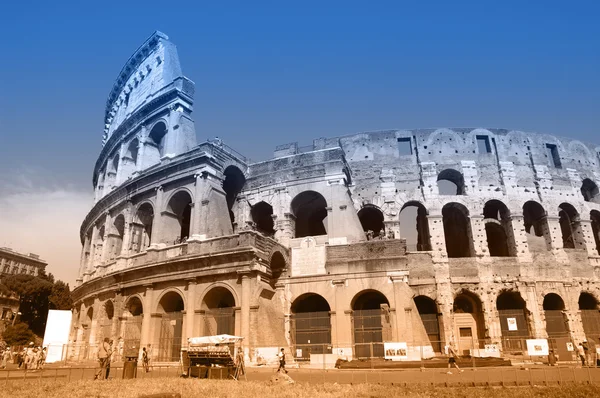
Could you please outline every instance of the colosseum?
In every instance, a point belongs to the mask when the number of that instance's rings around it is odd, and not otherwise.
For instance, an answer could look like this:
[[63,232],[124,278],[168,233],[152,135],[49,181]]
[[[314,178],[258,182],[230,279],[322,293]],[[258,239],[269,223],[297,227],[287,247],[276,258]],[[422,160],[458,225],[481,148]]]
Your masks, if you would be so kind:
[[[105,336],[124,343],[125,349],[151,346],[154,362],[176,361],[188,337],[219,334],[244,336],[243,349],[250,363],[283,347],[298,361],[328,361],[342,350],[348,358],[384,357],[384,342],[406,342],[409,358],[440,355],[452,343],[462,355],[511,357],[526,354],[525,339],[547,339],[560,354],[569,355],[569,343],[600,339],[600,195],[596,181],[600,181],[600,146],[551,135],[501,129],[449,128],[365,132],[334,138],[316,138],[308,148],[294,143],[277,146],[270,161],[252,162],[217,138],[197,144],[193,116],[194,83],[183,75],[176,48],[167,36],[157,31],[140,46],[123,67],[107,99],[103,145],[93,171],[95,202],[81,226],[82,255],[76,290],[71,341],[79,358]],[[231,143],[241,149],[245,142]]]

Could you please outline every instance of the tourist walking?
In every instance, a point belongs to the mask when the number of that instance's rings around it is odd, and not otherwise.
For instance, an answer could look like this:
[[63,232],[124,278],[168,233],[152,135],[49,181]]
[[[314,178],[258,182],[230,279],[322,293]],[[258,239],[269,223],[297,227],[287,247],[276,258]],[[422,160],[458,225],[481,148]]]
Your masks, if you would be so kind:
[[6,369],[9,359],[10,361],[11,356],[10,347],[7,347],[2,356],[2,369]]
[[585,350],[582,344],[583,343],[579,343],[577,347],[579,357],[581,361],[581,365],[584,366],[586,365]]
[[144,370],[147,374],[149,371],[149,361],[148,354],[146,348],[147,347],[143,347],[142,356],[142,362],[144,369]]
[[461,374],[465,370],[461,370],[458,365],[457,366],[456,360],[458,357],[452,345],[448,345],[448,369],[447,374],[452,374],[451,370],[450,370],[453,365]]
[[107,374],[107,367],[109,359],[108,359],[111,353],[111,349],[109,341],[109,338],[104,338],[104,341],[100,345],[98,350],[97,357],[99,362],[100,368],[96,373],[93,380],[105,378]]
[[288,373],[286,369],[285,368],[285,355],[284,348],[281,348],[281,349],[278,355],[279,361],[279,368],[278,366],[277,372],[283,372],[287,374]]

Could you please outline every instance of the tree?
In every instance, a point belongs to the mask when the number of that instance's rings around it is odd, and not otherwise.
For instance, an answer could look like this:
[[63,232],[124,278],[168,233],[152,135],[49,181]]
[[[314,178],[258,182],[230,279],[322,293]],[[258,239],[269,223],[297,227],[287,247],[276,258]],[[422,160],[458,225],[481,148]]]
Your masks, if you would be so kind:
[[19,299],[19,310],[22,314],[21,321],[26,323],[33,332],[38,335],[42,335],[44,332],[49,306],[49,297],[52,291],[53,284],[47,280],[29,275],[19,274],[17,275],[11,275],[3,279],[3,284],[11,291],[18,295]]
[[34,339],[34,334],[29,328],[27,324],[22,322],[20,322],[12,326],[8,326],[2,334],[3,340],[10,346],[19,346],[26,345]]
[[67,284],[59,280],[53,284],[51,292],[49,299],[49,308],[57,310],[71,310],[73,305],[70,289],[68,284]]

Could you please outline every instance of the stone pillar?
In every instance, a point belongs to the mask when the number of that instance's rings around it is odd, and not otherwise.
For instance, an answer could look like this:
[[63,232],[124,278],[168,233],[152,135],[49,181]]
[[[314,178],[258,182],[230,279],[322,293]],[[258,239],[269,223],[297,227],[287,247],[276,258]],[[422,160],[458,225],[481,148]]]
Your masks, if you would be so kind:
[[437,168],[435,162],[420,162],[419,166],[421,169],[421,175],[423,182],[423,186],[422,188],[424,197],[428,200],[433,199],[431,198],[439,195],[439,189],[437,183]]
[[241,293],[240,314],[241,336],[244,337],[243,343],[244,351],[245,356],[249,356],[249,350],[248,341],[250,337],[250,304],[251,296],[250,292],[251,286],[250,274],[246,272],[237,272],[241,279]]
[[580,220],[581,231],[582,231],[585,242],[586,249],[589,256],[598,256],[598,251],[596,248],[596,242],[594,236],[591,220],[588,218],[583,218],[583,216]]
[[90,346],[95,347],[97,344],[96,337],[98,326],[98,320],[100,317],[100,301],[98,296],[95,296],[93,304],[93,317],[91,321],[89,338],[89,342]]
[[544,339],[548,337],[545,322],[545,315],[544,317],[542,302],[538,302],[536,287],[535,282],[525,283],[525,288],[521,291],[523,292],[522,296],[526,303],[526,307],[529,312],[528,316],[530,325],[532,338],[539,339]]
[[124,227],[124,233],[121,251],[117,256],[126,256],[130,254],[129,250],[131,245],[133,224],[133,205],[131,201],[127,201],[127,207],[124,213],[125,220]]
[[195,201],[193,218],[195,218],[194,229],[191,240],[203,240],[209,238],[218,236],[231,235],[233,232],[225,193],[222,187],[222,179],[218,178],[215,170],[205,167],[196,177]]
[[515,245],[516,254],[518,262],[532,262],[532,256],[529,250],[527,238],[524,225],[524,218],[523,214],[518,213],[516,214],[512,214],[510,219],[512,228]]
[[551,241],[552,252],[558,262],[564,263],[568,263],[568,257],[563,248],[563,244],[562,233],[559,221],[559,217],[555,217],[547,216],[548,234]]
[[89,273],[93,271],[95,267],[96,263],[96,246],[98,239],[98,229],[96,224],[94,224],[92,228],[92,232],[90,244],[90,255],[88,263],[85,268],[84,273]]
[[443,218],[441,214],[430,214],[427,218],[429,226],[430,235],[432,250],[432,257],[434,261],[438,262],[443,261],[447,261],[447,255],[445,239],[443,222]]
[[108,212],[105,217],[104,232],[104,237],[105,235],[102,251],[101,263],[103,264],[107,262],[110,258],[110,256],[113,244],[112,231],[114,227],[113,222],[113,218]]
[[154,218],[152,228],[151,244],[150,247],[155,249],[160,247],[161,243],[163,226],[162,225],[162,218],[161,214],[164,208],[164,190],[162,186],[158,186],[160,187],[155,188],[156,194],[156,203],[154,211]]
[[187,304],[185,318],[185,334],[182,343],[187,342],[187,338],[194,337],[194,327],[196,291],[197,283],[196,279],[192,278],[187,280]]
[[485,229],[484,219],[482,215],[472,215],[470,218],[471,231],[472,237],[472,249],[474,250],[473,254],[485,262],[491,262],[487,240],[487,235]]
[[118,348],[116,346],[119,336],[120,316],[123,312],[123,295],[121,290],[116,290],[113,305],[114,311],[112,320],[111,331],[111,338],[115,341],[113,348],[114,349]]
[[135,173],[139,173],[140,171],[144,169],[143,161],[146,157],[144,156],[147,136],[147,129],[145,125],[142,125],[141,129],[141,133],[137,136],[139,142],[138,151],[138,155],[136,163]]
[[275,221],[275,227],[276,231],[275,238],[283,245],[288,247],[290,240],[295,238],[295,225],[296,217],[291,213],[285,213],[281,219],[277,216],[278,217]]
[[144,295],[143,306],[143,314],[141,334],[140,338],[141,342],[140,343],[142,347],[152,344],[151,325],[153,309],[152,307],[154,292],[153,285],[147,285]]

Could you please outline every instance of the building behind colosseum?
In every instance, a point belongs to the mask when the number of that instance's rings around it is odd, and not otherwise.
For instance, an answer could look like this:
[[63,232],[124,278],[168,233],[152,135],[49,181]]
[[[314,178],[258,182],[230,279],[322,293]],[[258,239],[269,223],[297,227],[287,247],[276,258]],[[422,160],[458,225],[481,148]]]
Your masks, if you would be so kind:
[[[79,231],[83,248],[75,298],[73,332],[74,356],[85,357],[104,336],[124,341],[125,348],[152,345],[154,361],[176,361],[187,337],[227,333],[243,336],[246,355],[251,362],[283,346],[299,360],[308,360],[311,354],[335,355],[340,347],[348,357],[384,356],[382,342],[407,342],[410,355],[441,352],[446,344],[455,344],[459,352],[483,357],[487,344],[496,344],[504,357],[521,355],[527,338],[547,338],[561,354],[568,355],[565,342],[600,338],[600,319],[597,299],[600,292],[600,199],[597,183],[600,179],[600,146],[550,135],[500,129],[450,128],[367,132],[334,138],[316,138],[311,147],[299,147],[296,143],[277,146],[272,160],[254,163],[218,139],[197,144],[193,118],[194,83],[182,74],[176,49],[164,34],[156,32],[131,56],[115,82],[107,101],[103,145],[93,172],[95,202]],[[244,142],[231,143],[241,149]]]

